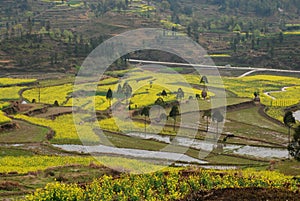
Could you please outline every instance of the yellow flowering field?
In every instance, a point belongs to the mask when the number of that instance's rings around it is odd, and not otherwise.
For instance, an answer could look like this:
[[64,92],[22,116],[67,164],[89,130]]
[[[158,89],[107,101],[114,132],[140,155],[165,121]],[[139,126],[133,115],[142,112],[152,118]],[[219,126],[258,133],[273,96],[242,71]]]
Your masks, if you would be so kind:
[[[202,91],[191,87],[186,80],[185,76],[181,75],[177,75],[165,73],[157,73],[146,70],[142,71],[137,69],[135,70],[125,72],[126,75],[124,79],[119,80],[119,82],[117,78],[111,78],[105,79],[99,82],[99,86],[97,88],[96,96],[86,97],[83,99],[76,99],[76,105],[82,105],[84,109],[95,107],[96,110],[105,110],[109,108],[109,103],[106,99],[106,94],[109,87],[113,92],[113,96],[115,96],[117,89],[119,83],[122,86],[123,86],[126,81],[132,88],[132,97],[130,98],[131,106],[134,107],[140,108],[145,106],[154,104],[155,100],[158,98],[160,93],[164,90],[169,94],[163,98],[165,102],[170,101],[176,100],[176,93],[179,87],[182,89],[185,95],[183,99],[187,100],[191,95],[194,99],[196,94],[201,94]],[[74,100],[71,98],[64,106],[72,106]],[[81,90],[89,90],[88,84],[85,84]],[[118,100],[114,97],[111,104],[113,104]],[[215,94],[208,92],[208,97]],[[123,103],[127,102],[123,99]],[[113,73],[120,72],[117,71]]]
[[[224,86],[219,85],[223,83],[214,83],[214,77],[208,76],[209,83],[208,86],[219,87],[224,87],[228,90],[234,93],[239,97],[254,98],[253,94],[255,91],[260,93],[261,102],[267,106],[284,107],[296,104],[300,101],[299,91],[300,87],[300,79],[295,77],[280,76],[270,75],[256,75],[252,76],[246,76],[241,78],[233,77],[222,77],[223,82]],[[199,84],[200,80],[200,75],[189,74],[184,76],[189,83],[194,84]],[[264,94],[264,92],[270,92],[270,95],[276,98],[276,100]],[[272,92],[273,91],[281,91],[283,87],[287,87],[286,91],[278,92]]]
[[111,85],[115,84],[120,80],[117,78],[113,77],[109,77],[104,79],[99,81],[99,85]]
[[[211,55],[207,55],[207,57],[217,58],[222,57],[231,57],[231,55],[227,54],[209,54]],[[205,56],[206,56],[206,55],[205,54]]]
[[300,83],[300,79],[296,78],[279,76],[261,75],[257,75],[253,76],[248,76],[240,78],[223,78],[224,84],[227,89],[237,94],[238,96],[243,97],[254,97],[253,94],[256,91],[261,92],[272,91],[276,91],[281,90],[282,87],[290,86],[299,84]]
[[62,166],[75,165],[80,165],[87,166],[91,164],[101,165],[105,165],[111,168],[122,168],[128,171],[135,173],[139,173],[152,171],[156,170],[160,170],[164,167],[161,166],[139,161],[140,160],[122,158],[118,157],[100,156],[95,157],[89,156],[43,156],[6,156],[0,158],[0,173],[7,173],[12,171],[16,171],[20,174],[31,172],[47,170],[45,169],[49,168]]
[[244,170],[232,170],[222,171],[197,169],[193,170],[189,169],[187,173],[185,169],[170,169],[167,171],[159,171],[151,174],[131,175],[125,174],[115,179],[111,176],[105,175],[89,184],[84,189],[75,184],[54,183],[50,183],[43,189],[39,189],[34,193],[26,197],[26,200],[113,200],[174,200],[181,199],[193,192],[201,190],[205,190],[229,188],[259,187],[266,188],[287,188],[292,191],[298,190],[299,181],[279,173],[266,171]]
[[4,102],[0,101],[0,109],[1,109],[10,105],[10,103],[8,102]]
[[71,84],[63,84],[65,85],[53,86],[49,87],[35,88],[28,90],[27,90],[23,93],[23,97],[31,101],[35,98],[37,102],[38,101],[39,91],[40,89],[40,102],[50,104],[52,104],[57,100],[59,104],[60,105],[66,101],[68,94],[70,94],[71,93],[73,89],[73,85]]
[[[263,104],[269,105],[273,104],[273,106],[286,106],[291,105],[296,103],[300,100],[291,93],[286,93],[286,95],[280,95],[285,92],[280,92],[272,93],[272,97],[275,93],[279,100],[273,100],[269,97],[263,94],[264,92],[275,91],[280,91],[284,87],[299,85],[300,79],[298,78],[281,76],[265,75],[256,75],[254,76],[248,76],[240,78],[223,78],[224,84],[226,88],[236,94],[240,97],[247,97],[252,98],[254,97],[253,93],[256,91],[260,92],[261,100]],[[289,98],[289,101],[285,100]]]
[[277,107],[285,107],[290,106],[296,104],[300,102],[300,99],[287,99],[283,98],[279,99],[272,100],[274,99],[266,98],[268,99],[264,99],[263,98],[262,103],[268,106]]
[[261,80],[266,81],[275,82],[288,85],[293,85],[298,84],[300,79],[295,77],[282,76],[270,75],[256,75],[252,76],[246,76],[242,78],[238,78],[244,81],[250,81]]
[[53,143],[66,144],[81,144],[81,142],[94,144],[99,143],[100,139],[99,138],[93,131],[93,125],[90,123],[86,122],[82,125],[79,128],[79,132],[84,131],[85,135],[80,137],[82,137],[83,138],[79,138],[73,119],[73,115],[71,114],[60,116],[59,116],[53,120],[46,119],[42,118],[31,117],[24,115],[17,114],[14,118],[22,119],[29,122],[39,125],[49,127],[53,130],[55,131],[55,135],[53,139],[51,140]]
[[95,162],[95,159],[91,157],[68,156],[6,156],[0,158],[0,172],[3,173],[7,173],[13,171],[15,171],[21,174],[29,172],[34,171],[44,170],[50,167],[54,167],[61,166],[77,164],[84,165],[88,165],[92,162]]
[[[73,102],[74,104],[74,106],[80,106],[80,108],[86,110],[90,110],[94,107],[96,108],[94,109],[101,111],[109,109],[110,104],[109,103],[105,96],[100,96],[96,95],[98,96],[92,96],[81,98],[77,98],[75,103],[74,101],[74,98],[70,98],[69,101],[63,106],[73,106]],[[117,100],[118,99],[112,99],[111,104],[114,104]]]
[[0,126],[2,124],[11,122],[11,119],[9,117],[5,116],[5,113],[0,110]]
[[[284,91],[277,93],[271,93],[269,94],[277,99],[292,99],[290,98],[296,99],[300,101],[300,83],[299,84],[298,86],[294,86],[286,88],[285,91]],[[300,82],[300,80],[298,81]]]
[[32,83],[36,81],[36,79],[26,79],[10,78],[0,78],[0,86],[5,85],[10,85],[23,84],[27,84]]
[[300,35],[300,31],[286,31],[282,33],[285,35]]
[[[99,121],[99,125],[102,129],[107,130],[119,132],[119,131],[126,132],[133,132],[131,131],[139,132],[143,132],[144,130],[144,123],[140,122],[133,122],[127,121],[123,119],[120,119],[116,117],[112,118],[110,118],[104,119]],[[155,133],[161,131],[156,128],[152,126],[151,128],[148,127],[147,131]]]
[[[132,104],[133,105],[137,105],[138,108],[141,108],[145,106],[154,104],[158,97],[160,97],[156,95],[164,90],[168,93],[168,94],[172,92],[163,86],[158,85],[154,84],[150,89],[149,85],[146,85],[138,89],[134,92],[135,94],[130,100]],[[171,94],[163,98],[165,102],[176,100],[176,96],[175,94]]]
[[[39,89],[38,87],[28,90],[26,90],[23,94],[24,98],[29,99],[27,100],[32,101],[32,99],[34,99],[38,100],[39,92],[40,89],[40,101],[43,103],[52,104],[57,100],[59,104],[60,105],[64,104],[64,106],[72,106],[73,102],[73,98],[69,99],[68,103],[67,101],[67,97],[72,94],[73,90],[73,84],[65,84],[61,85],[55,86],[42,87]],[[97,88],[97,93],[102,94],[100,95],[96,94],[95,99],[95,103],[97,111],[98,110],[104,110],[108,108],[109,107],[109,103],[107,102],[105,97],[106,93],[109,88],[115,89],[116,85],[115,83],[119,80],[116,78],[109,78],[102,80],[99,82],[99,86]],[[88,103],[94,102],[92,95],[91,97],[87,97],[83,100],[82,101],[83,104]],[[89,85],[92,85],[89,83],[85,84],[81,84],[80,87],[83,89],[89,89]],[[89,106],[84,106],[87,107]]]
[[15,100],[20,98],[19,94],[18,94],[20,90],[24,88],[25,87],[13,86],[11,87],[1,87],[0,90],[0,100]]
[[283,118],[285,113],[284,111],[284,107],[268,107],[268,109],[266,111],[267,114],[273,118],[274,118],[282,122],[283,122]]
[[[145,70],[142,72],[137,71],[129,74],[130,78],[122,81],[123,84],[126,80],[131,87],[132,87],[133,91],[133,96],[130,101],[133,102],[133,105],[137,104],[138,108],[145,106],[154,104],[155,100],[159,97],[158,94],[165,90],[169,96],[163,97],[164,101],[171,101],[176,100],[176,92],[180,87],[184,93],[184,100],[187,100],[191,95],[194,99],[196,94],[201,94],[202,91],[191,87],[188,81],[184,75],[168,73],[159,73]],[[209,92],[208,96],[213,96],[213,94]],[[146,78],[141,80],[144,77]]]

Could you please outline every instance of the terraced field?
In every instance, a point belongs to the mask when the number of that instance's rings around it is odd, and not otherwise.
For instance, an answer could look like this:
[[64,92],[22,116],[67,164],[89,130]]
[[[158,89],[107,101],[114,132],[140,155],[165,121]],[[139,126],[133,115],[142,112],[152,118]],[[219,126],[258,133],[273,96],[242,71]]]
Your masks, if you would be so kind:
[[[84,179],[80,172],[86,170],[94,172],[97,168],[107,171],[102,165],[106,165],[115,170],[138,171],[160,170],[167,165],[176,165],[176,160],[168,157],[175,157],[184,151],[183,158],[177,163],[186,164],[193,160],[194,165],[203,167],[240,168],[254,167],[259,170],[269,168],[269,160],[277,161],[286,159],[287,129],[281,124],[266,118],[260,113],[264,111],[262,106],[251,103],[254,91],[262,92],[278,90],[288,85],[291,92],[284,91],[269,94],[281,100],[285,97],[297,99],[292,92],[298,89],[299,79],[290,77],[259,75],[241,78],[223,77],[226,92],[228,109],[223,130],[217,140],[219,145],[215,147],[203,139],[214,139],[216,135],[216,122],[203,116],[206,110],[211,108],[211,99],[218,99],[218,95],[210,92],[207,99],[196,99],[196,94],[201,94],[204,87],[200,82],[201,75],[192,74],[182,76],[149,70],[133,69],[132,70],[107,72],[107,77],[96,84],[95,93],[79,98],[75,97],[77,92],[73,92],[72,78],[68,78],[63,81],[47,80],[41,80],[39,85],[32,84],[31,80],[27,83],[23,80],[11,80],[11,85],[0,89],[10,91],[9,99],[17,99],[21,96],[27,99],[37,99],[40,92],[40,103],[35,108],[31,103],[31,116],[24,115],[27,113],[11,115],[8,119],[2,112],[3,124],[10,122],[16,123],[20,129],[2,131],[0,143],[6,144],[2,149],[3,157],[0,163],[7,164],[1,166],[1,174],[10,174],[14,169],[16,177],[33,172],[46,172],[51,171],[55,176],[48,176],[33,188],[42,188],[54,177],[65,181],[69,180],[60,174],[65,171],[79,171],[77,181],[92,181],[91,175]],[[98,120],[92,119],[88,113],[81,113],[82,121],[76,127],[70,113],[73,100],[80,104],[83,111],[96,107]],[[173,118],[159,119],[161,114],[169,115],[172,103],[178,99],[177,94],[180,87],[185,94],[179,101],[182,114],[178,117],[176,123]],[[58,192],[58,188],[64,191],[66,196],[71,196],[73,191],[80,195],[77,187],[72,184],[48,184],[46,196],[53,196],[51,192]],[[26,185],[27,179],[23,182],[7,184],[14,186],[25,194],[30,192]],[[194,125],[196,115],[187,109],[189,104],[198,104],[198,124]],[[207,76],[210,81],[205,87],[212,88],[217,92],[221,85],[213,82],[214,78]],[[184,198],[192,189],[188,188],[179,195],[171,194],[160,196],[169,196],[178,199]],[[127,98],[122,90],[125,83],[132,87],[131,97]],[[146,106],[152,107],[149,117],[140,116],[140,111]],[[269,106],[268,114],[277,118],[283,117],[272,111],[278,111],[277,107]],[[153,107],[160,96],[167,104],[160,108]],[[113,110],[110,110],[110,102],[106,97],[108,89],[112,89],[113,95],[111,103]],[[147,155],[151,152],[156,152],[155,158],[144,158],[137,153],[142,152]],[[89,92],[92,83],[80,83],[81,88]],[[88,145],[87,150],[93,150],[94,157],[88,156],[89,151],[85,150],[82,144]],[[2,108],[9,107],[9,102],[1,102]],[[205,188],[209,189],[216,184],[206,183]],[[265,183],[261,183],[262,187],[273,187],[276,183],[269,186]],[[237,187],[225,182],[223,187]],[[200,153],[207,156],[202,160],[198,159]],[[37,193],[27,199],[40,198]],[[52,107],[55,100],[59,101],[59,106]],[[161,96],[162,89],[167,92],[167,96]],[[142,157],[145,164],[141,164],[137,159]],[[265,179],[252,181],[256,184],[266,179],[261,177]],[[15,195],[12,190],[4,190]],[[298,170],[291,167],[290,172]],[[97,185],[99,181],[95,180],[93,185]],[[170,163],[165,162],[166,155]],[[110,178],[108,182],[117,182]],[[25,86],[14,86],[20,83]],[[124,77],[116,78],[118,74]],[[166,153],[162,151],[167,146]],[[130,110],[126,107],[131,104]],[[236,182],[242,181],[240,177]],[[100,127],[104,132],[99,132]],[[143,195],[137,192],[137,196]],[[126,115],[121,114],[125,111]]]
[[[295,117],[300,110],[300,77],[292,72],[299,69],[299,7],[295,0],[236,1],[176,0],[26,0],[2,0],[0,9],[0,200],[91,200],[150,201],[169,200],[178,201],[201,200],[297,200],[300,196],[300,164],[288,151],[287,145],[300,124],[299,119],[287,129],[282,118],[289,109]],[[125,31],[149,27],[164,28],[162,35],[155,38],[162,46],[187,36],[206,50],[204,60],[211,58],[220,68],[221,77],[209,73],[197,74],[195,69],[181,65],[182,59],[171,53],[155,50],[139,50],[123,55],[110,66],[99,81],[89,74],[80,74],[81,64],[100,43]],[[145,60],[157,61],[170,67],[143,65]],[[181,47],[194,58],[193,51],[185,43]],[[113,53],[115,44],[111,44],[107,52]],[[277,71],[262,71],[263,68],[272,68]],[[288,147],[293,149],[294,143]],[[163,62],[177,62],[172,64]]]

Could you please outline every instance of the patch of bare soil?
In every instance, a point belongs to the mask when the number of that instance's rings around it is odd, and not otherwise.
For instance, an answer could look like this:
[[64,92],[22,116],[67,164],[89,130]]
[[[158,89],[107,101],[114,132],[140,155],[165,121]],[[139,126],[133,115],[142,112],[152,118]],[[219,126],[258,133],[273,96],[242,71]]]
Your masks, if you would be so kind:
[[284,189],[274,189],[264,188],[253,187],[249,188],[230,188],[222,189],[207,191],[199,191],[192,194],[181,200],[182,201],[217,201],[215,200],[222,201],[268,201],[266,200],[273,201],[298,201],[300,198],[300,192],[292,192],[288,190]]

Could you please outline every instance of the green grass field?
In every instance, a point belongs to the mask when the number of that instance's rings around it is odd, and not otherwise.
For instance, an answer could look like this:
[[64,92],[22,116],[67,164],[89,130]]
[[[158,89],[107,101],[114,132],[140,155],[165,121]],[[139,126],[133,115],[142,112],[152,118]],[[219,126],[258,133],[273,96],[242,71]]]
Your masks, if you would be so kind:
[[14,120],[14,122],[18,124],[19,128],[11,131],[4,131],[0,133],[1,138],[0,139],[0,143],[26,143],[34,143],[39,142],[46,141],[46,136],[49,130],[47,128],[39,126],[36,126],[26,122]]
[[228,119],[237,121],[242,123],[249,124],[259,127],[276,131],[284,133],[285,131],[286,133],[286,128],[283,127],[268,120],[261,116],[258,112],[258,108],[248,108],[250,109],[239,110],[227,113],[226,116]]

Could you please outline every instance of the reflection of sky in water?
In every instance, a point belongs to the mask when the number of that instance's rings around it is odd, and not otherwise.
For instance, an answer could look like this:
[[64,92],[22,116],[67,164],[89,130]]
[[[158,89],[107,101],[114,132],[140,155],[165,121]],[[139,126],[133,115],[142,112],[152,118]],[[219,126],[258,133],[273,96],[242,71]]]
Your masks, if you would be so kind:
[[[246,155],[263,158],[285,158],[289,155],[288,154],[287,150],[283,149],[274,148],[260,147],[251,146],[235,145],[227,144],[224,146],[224,150],[230,151],[230,150],[239,155]],[[210,143],[200,140],[183,137],[177,137],[172,140],[171,140],[169,136],[163,136],[154,134],[136,133],[127,133],[127,135],[134,137],[139,137],[145,139],[155,139],[155,140],[167,143],[171,143],[177,145],[184,146],[188,146],[192,148],[199,149],[207,151],[211,151],[213,149],[214,145]]]
[[296,120],[300,121],[300,110],[297,111],[293,113]]
[[[170,140],[170,136],[164,136],[155,134],[141,133],[127,133],[126,135],[133,137],[138,137],[144,139],[151,139],[155,140],[169,144],[171,144],[171,143],[175,145],[186,146],[197,149],[205,150],[206,151],[210,151],[213,149],[214,145],[214,144],[206,142],[202,140],[200,140],[184,137],[173,137],[173,141],[171,138]],[[225,145],[227,146],[223,148],[230,150],[239,148],[242,146],[234,145]]]
[[73,151],[85,153],[95,153],[110,154],[114,154],[132,157],[144,158],[149,159],[161,159],[174,161],[191,162],[195,162],[201,164],[208,163],[205,161],[199,160],[183,154],[177,153],[166,152],[154,151],[141,150],[137,149],[119,148],[102,145],[89,146],[77,145],[53,145],[67,151]]
[[234,151],[235,154],[243,155],[247,155],[252,156],[264,158],[284,158],[288,157],[288,151],[285,149],[271,148],[261,147],[245,146],[241,148]]
[[[88,153],[92,153],[115,154],[128,156],[135,157],[146,158],[171,160],[175,161],[177,160],[186,162],[207,163],[204,161],[198,160],[198,159],[176,153],[157,151],[140,150],[136,149],[120,148],[106,146],[102,145],[94,146],[89,146],[85,147],[80,145],[54,145],[68,151],[74,151]],[[184,137],[173,137],[147,133],[126,133],[127,136],[142,138],[143,139],[154,140],[165,143],[174,145],[190,147],[199,150],[211,151],[213,149],[214,145],[210,143],[200,140]],[[223,146],[224,151],[233,151],[234,154],[241,155],[245,155],[263,158],[287,158],[288,154],[287,150],[283,149],[275,148],[262,147],[248,146],[227,144]]]

